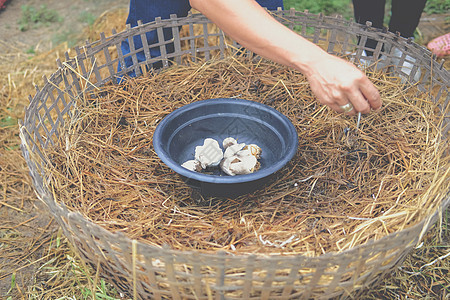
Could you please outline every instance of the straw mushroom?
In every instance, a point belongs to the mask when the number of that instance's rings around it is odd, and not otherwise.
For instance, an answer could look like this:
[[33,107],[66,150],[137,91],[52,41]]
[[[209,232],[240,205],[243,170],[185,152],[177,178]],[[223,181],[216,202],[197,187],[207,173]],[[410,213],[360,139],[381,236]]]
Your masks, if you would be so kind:
[[230,146],[238,144],[237,143],[236,139],[235,139],[231,137],[228,137],[224,139],[222,144],[224,149],[226,149]]
[[253,173],[259,169],[260,165],[255,156],[251,155],[247,155],[241,156],[236,155],[224,159],[220,165],[222,170],[227,174],[231,176],[247,174]]
[[235,144],[230,146],[226,148],[224,154],[224,158],[228,158],[234,156],[245,147],[245,143],[241,143],[239,144]]
[[200,163],[202,168],[205,169],[208,167],[218,166],[223,158],[223,153],[220,147],[218,142],[214,139],[210,138],[206,138],[202,146],[197,146],[195,149],[195,159]]
[[237,140],[231,137],[228,137],[223,140],[222,144],[225,151],[224,153],[216,140],[211,138],[206,138],[202,146],[197,146],[195,149],[195,159],[186,161],[181,166],[192,171],[200,172],[205,168],[220,166],[223,172],[231,176],[253,173],[260,168],[260,164],[258,160],[260,158],[262,151],[260,147],[254,144],[237,143]]
[[261,155],[262,151],[260,147],[254,144],[247,145],[244,143],[238,143],[233,137],[229,137],[223,140],[223,147],[225,148],[224,157],[220,165],[221,169],[227,174],[231,176],[254,173],[253,172],[257,171],[260,167],[260,163],[258,161]]
[[192,171],[199,172],[202,170],[202,167],[199,161],[195,160],[189,160],[185,162],[181,165],[181,166],[187,169]]
[[260,159],[262,152],[262,150],[258,145],[254,144],[248,144],[240,151],[237,154],[244,155],[243,153],[241,154],[240,153],[245,151],[245,155],[250,155],[254,156],[258,159]]

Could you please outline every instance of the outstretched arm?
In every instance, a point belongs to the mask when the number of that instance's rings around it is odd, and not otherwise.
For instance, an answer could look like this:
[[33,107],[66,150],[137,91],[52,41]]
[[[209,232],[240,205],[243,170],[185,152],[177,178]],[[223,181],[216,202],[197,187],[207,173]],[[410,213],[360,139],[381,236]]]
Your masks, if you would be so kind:
[[293,68],[303,73],[307,78],[313,91],[320,103],[327,105],[339,112],[343,111],[341,106],[350,102],[355,109],[348,114],[354,114],[358,112],[367,113],[372,109],[377,109],[381,107],[381,100],[377,89],[365,75],[351,63],[327,53],[318,46],[310,42],[277,21],[269,14],[254,0],[190,0],[191,6],[198,10],[243,46],[260,55],[274,61]]

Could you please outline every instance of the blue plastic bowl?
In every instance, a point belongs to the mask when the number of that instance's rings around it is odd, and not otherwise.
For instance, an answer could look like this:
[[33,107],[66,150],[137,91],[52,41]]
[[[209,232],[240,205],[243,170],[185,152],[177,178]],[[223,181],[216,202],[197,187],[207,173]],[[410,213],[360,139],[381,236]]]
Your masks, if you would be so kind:
[[[257,102],[232,98],[220,98],[198,101],[184,106],[174,111],[168,115],[158,124],[153,137],[154,148],[157,154],[164,163],[183,178],[187,184],[199,190],[203,196],[234,197],[255,191],[263,186],[272,175],[288,163],[296,153],[298,142],[298,137],[295,128],[288,118],[276,110],[268,106]],[[256,144],[262,148],[262,155],[259,161],[261,166],[259,170],[251,174],[231,176],[221,173],[220,168],[213,174],[207,174],[191,171],[181,166],[183,162],[194,159],[195,146],[203,145],[204,138],[212,138],[217,140],[220,145],[225,137],[233,137],[241,143]]]

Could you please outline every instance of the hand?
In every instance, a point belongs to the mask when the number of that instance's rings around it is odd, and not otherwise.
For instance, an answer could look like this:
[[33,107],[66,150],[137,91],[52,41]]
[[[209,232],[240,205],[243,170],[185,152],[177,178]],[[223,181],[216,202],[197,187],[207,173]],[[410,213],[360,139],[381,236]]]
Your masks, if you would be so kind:
[[307,78],[313,92],[316,96],[319,102],[330,107],[334,110],[340,112],[346,112],[341,107],[351,102],[353,109],[346,114],[353,115],[359,112],[364,113],[368,113],[372,110],[380,109],[382,102],[378,90],[365,75],[365,74],[351,63],[332,55],[326,54],[323,59],[317,60],[314,64],[309,66],[312,71],[308,73]]
[[253,0],[190,0],[191,6],[204,14],[224,31],[245,47],[264,57],[293,68],[305,74],[309,81],[313,92],[321,103],[329,106],[339,112],[344,112],[341,106],[351,103],[354,109],[347,113],[352,115],[358,112],[367,113],[372,109],[378,109],[381,105],[380,97],[377,89],[363,73],[349,62],[327,53],[322,49],[299,35],[277,21]]

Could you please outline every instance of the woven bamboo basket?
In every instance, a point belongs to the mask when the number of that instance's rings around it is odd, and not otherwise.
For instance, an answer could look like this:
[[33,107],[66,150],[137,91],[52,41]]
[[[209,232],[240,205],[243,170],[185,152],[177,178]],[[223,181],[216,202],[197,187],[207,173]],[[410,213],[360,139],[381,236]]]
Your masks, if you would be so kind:
[[[166,20],[157,19],[153,22],[139,25],[108,37],[102,34],[98,41],[75,48],[76,56],[71,58],[66,52],[65,62],[57,60],[58,67],[31,99],[20,127],[22,150],[30,171],[37,194],[60,225],[85,262],[97,269],[100,274],[120,290],[138,299],[295,299],[356,297],[368,287],[387,274],[418,244],[426,231],[433,225],[450,202],[450,196],[448,192],[440,199],[439,207],[414,226],[339,253],[329,253],[316,257],[308,257],[300,255],[280,256],[260,255],[230,255],[224,252],[212,253],[173,250],[168,247],[156,247],[132,240],[121,233],[110,232],[83,217],[79,212],[70,210],[56,199],[46,185],[48,176],[45,167],[47,163],[46,149],[55,144],[59,137],[58,129],[73,117],[73,106],[82,94],[108,83],[116,83],[118,78],[133,70],[139,77],[153,63],[163,61],[163,68],[169,66],[171,59],[178,64],[201,57],[206,60],[216,55],[223,57],[230,51],[243,51],[241,47],[233,42],[220,31],[210,29],[210,21],[200,14],[190,14],[182,19],[174,16]],[[304,37],[322,46],[330,53],[341,55],[353,52],[357,60],[365,48],[361,46],[368,37],[378,41],[374,57],[381,53],[392,59],[393,55],[389,49],[395,47],[401,50],[400,64],[409,56],[416,59],[409,81],[416,84],[421,91],[432,89],[437,92],[434,101],[439,104],[440,112],[444,117],[442,130],[444,138],[448,137],[449,123],[449,72],[443,68],[443,62],[438,63],[428,50],[397,35],[345,20],[339,17],[330,17],[292,10],[286,11],[279,10],[272,13],[280,22],[300,32]],[[127,39],[130,43],[133,65],[118,72],[118,64],[125,62],[120,47],[121,42]],[[145,33],[156,29],[160,42],[152,46],[145,43]],[[144,49],[134,49],[133,36],[140,36],[144,41]],[[160,47],[162,57],[150,57],[149,48]],[[163,29],[172,30],[173,39],[168,41],[163,40]],[[136,53],[143,51],[148,59],[144,62],[137,62]],[[420,70],[422,75],[420,82],[414,82],[414,74]],[[202,34],[194,33],[194,26],[203,27]],[[394,65],[393,74],[406,76]],[[182,28],[189,32],[188,36],[179,35]],[[172,42],[174,47],[173,53],[167,50]]]

